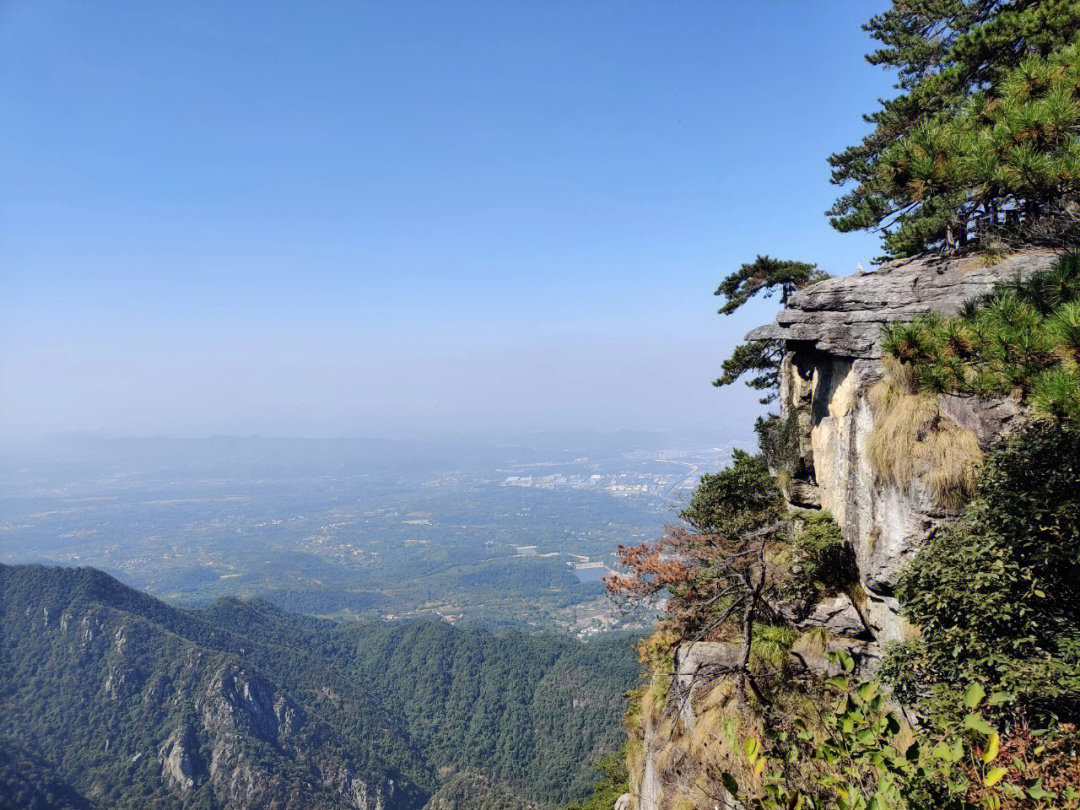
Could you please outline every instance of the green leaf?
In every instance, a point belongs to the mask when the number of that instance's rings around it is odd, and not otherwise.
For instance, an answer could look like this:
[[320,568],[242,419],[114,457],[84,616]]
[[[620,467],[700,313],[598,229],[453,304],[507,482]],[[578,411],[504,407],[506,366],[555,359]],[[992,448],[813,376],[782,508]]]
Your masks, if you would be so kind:
[[1012,700],[1012,695],[1006,692],[999,691],[992,693],[987,702],[987,705],[992,706],[996,706],[1004,704]]
[[952,741],[950,748],[950,761],[954,763],[959,761],[963,758],[964,752],[963,745],[960,739],[956,739]]
[[1000,748],[1000,735],[995,731],[990,736],[982,755],[983,762],[987,764],[993,761],[998,755]]
[[1047,799],[1051,799],[1055,798],[1056,794],[1044,789],[1042,783],[1042,779],[1038,779],[1028,786],[1028,794],[1031,798],[1036,800]]
[[984,687],[979,682],[973,682],[967,689],[964,694],[963,699],[964,704],[968,709],[973,709],[981,703],[986,694]]
[[747,737],[744,743],[744,751],[751,764],[752,764],[756,761],[759,749],[759,744],[756,738],[752,737]]
[[964,717],[964,726],[981,734],[988,735],[994,733],[995,729],[986,720],[976,713],[970,713]]

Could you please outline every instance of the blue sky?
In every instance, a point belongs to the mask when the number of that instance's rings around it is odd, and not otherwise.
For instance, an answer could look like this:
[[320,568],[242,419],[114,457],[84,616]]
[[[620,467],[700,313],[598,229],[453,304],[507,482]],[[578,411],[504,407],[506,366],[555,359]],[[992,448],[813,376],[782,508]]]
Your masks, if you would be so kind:
[[826,156],[863,134],[861,115],[890,90],[890,77],[862,60],[870,45],[859,26],[882,2],[713,2],[71,2],[12,0],[0,6],[0,386],[0,434],[7,442],[70,429],[122,434],[428,435],[561,429],[746,429],[755,412],[753,392],[716,390],[709,385],[734,342],[775,309],[768,301],[732,318],[719,318],[712,293],[722,275],[759,253],[811,260],[842,275],[879,253],[873,236],[832,233],[823,213],[837,192],[828,182]]

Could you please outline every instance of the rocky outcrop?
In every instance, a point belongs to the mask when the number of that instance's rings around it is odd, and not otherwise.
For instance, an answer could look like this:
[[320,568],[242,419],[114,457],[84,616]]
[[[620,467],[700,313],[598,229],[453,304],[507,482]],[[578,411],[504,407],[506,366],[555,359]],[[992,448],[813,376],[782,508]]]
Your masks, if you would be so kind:
[[[873,672],[886,643],[910,637],[915,632],[900,615],[893,591],[900,571],[936,530],[956,513],[941,505],[919,475],[902,485],[886,481],[875,471],[868,449],[880,413],[875,413],[870,394],[885,373],[880,340],[882,325],[932,312],[954,314],[968,301],[990,292],[994,286],[1048,267],[1055,258],[1054,252],[1037,250],[1014,254],[992,264],[981,256],[891,262],[874,271],[820,282],[794,294],[774,322],[751,331],[747,338],[782,341],[780,403],[787,466],[779,475],[791,506],[830,510],[850,545],[858,572],[858,586],[849,593],[831,593],[800,617],[791,617],[801,632],[789,649],[788,672],[819,677],[840,674],[841,668],[832,652],[845,651],[855,663],[857,673]],[[735,806],[732,800],[710,798],[694,785],[703,768],[700,752],[720,738],[734,679],[728,674],[738,667],[742,652],[740,643],[699,642],[677,649],[674,678],[662,711],[643,710],[639,764],[631,768],[631,796],[638,810],[665,810],[676,807]],[[990,401],[961,396],[939,396],[935,413],[985,446],[1005,434],[1022,414],[1020,403],[1008,397]]]
[[898,260],[886,263],[874,270],[826,280],[796,292],[774,322],[752,330],[746,338],[780,340],[790,344],[808,344],[809,348],[836,358],[880,358],[879,330],[883,323],[908,320],[929,312],[956,313],[964,303],[988,292],[998,283],[1029,275],[1052,262],[1056,254],[1048,250],[1032,250],[1013,254],[995,261],[979,255],[947,259],[933,258]]
[[726,673],[735,670],[740,666],[742,654],[742,645],[738,643],[720,642],[694,642],[680,647],[676,652],[676,676],[678,684],[685,688],[690,688],[697,679]]
[[840,593],[823,599],[815,605],[810,615],[799,624],[800,629],[819,627],[834,636],[845,638],[864,638],[871,634],[871,630],[848,593]]
[[[754,329],[747,338],[781,340],[784,347],[781,375],[782,417],[793,426],[794,471],[785,485],[793,505],[829,509],[853,548],[866,600],[861,613],[875,642],[899,641],[911,632],[898,613],[893,591],[897,576],[908,560],[952,513],[939,505],[919,479],[904,487],[878,480],[866,449],[876,419],[867,394],[882,377],[880,338],[882,325],[931,312],[954,314],[967,302],[988,293],[996,285],[1046,268],[1056,257],[1052,251],[1036,250],[1013,254],[993,264],[982,256],[890,262],[873,271],[820,282],[794,294],[773,323]],[[941,396],[937,404],[942,415],[986,444],[1005,433],[1021,412],[1019,404],[1007,398],[990,401],[958,396]]]
[[161,747],[158,754],[161,765],[162,781],[181,794],[186,794],[195,787],[196,779],[206,771],[198,750],[198,742],[193,731],[190,727],[174,729]]

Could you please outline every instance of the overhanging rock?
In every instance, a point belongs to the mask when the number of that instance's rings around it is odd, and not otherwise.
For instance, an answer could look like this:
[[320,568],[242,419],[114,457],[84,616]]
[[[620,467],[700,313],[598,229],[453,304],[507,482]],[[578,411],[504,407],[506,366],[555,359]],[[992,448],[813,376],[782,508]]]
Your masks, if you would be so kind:
[[1035,250],[1012,254],[993,264],[988,258],[976,255],[950,259],[913,259],[888,262],[877,269],[819,282],[793,294],[774,322],[752,330],[746,338],[805,342],[813,348],[831,355],[853,358],[877,358],[881,355],[879,341],[881,326],[886,322],[908,320],[927,312],[956,313],[966,301],[988,293],[996,284],[1046,268],[1056,254],[1048,250]]

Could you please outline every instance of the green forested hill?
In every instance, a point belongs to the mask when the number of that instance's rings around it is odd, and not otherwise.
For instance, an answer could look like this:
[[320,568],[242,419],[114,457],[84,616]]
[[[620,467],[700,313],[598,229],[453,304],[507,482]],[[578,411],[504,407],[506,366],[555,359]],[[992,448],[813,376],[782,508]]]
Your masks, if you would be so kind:
[[[97,570],[0,565],[0,619],[3,623],[0,734],[0,793],[2,806],[37,806],[162,807],[353,807],[420,808],[441,787],[452,789],[465,778],[493,797],[514,795],[546,805],[583,793],[590,779],[590,761],[617,745],[621,693],[637,679],[636,663],[625,638],[585,644],[561,637],[485,634],[433,622],[339,625],[283,612],[264,604],[224,600],[203,611],[179,610],[129,588]],[[483,793],[453,802],[456,808],[485,806]]]
[[89,810],[94,806],[91,802],[55,775],[53,767],[45,760],[27,752],[5,737],[0,748],[0,806],[33,810]]
[[617,748],[622,739],[620,694],[637,680],[639,665],[625,636],[584,644],[564,638],[513,633],[501,636],[455,629],[440,622],[418,623],[370,625],[342,631],[334,641],[351,661],[350,671],[406,723],[412,739],[427,760],[437,766],[456,765],[483,771],[512,783],[531,786],[535,795],[562,800],[585,793],[596,774],[580,765]]

